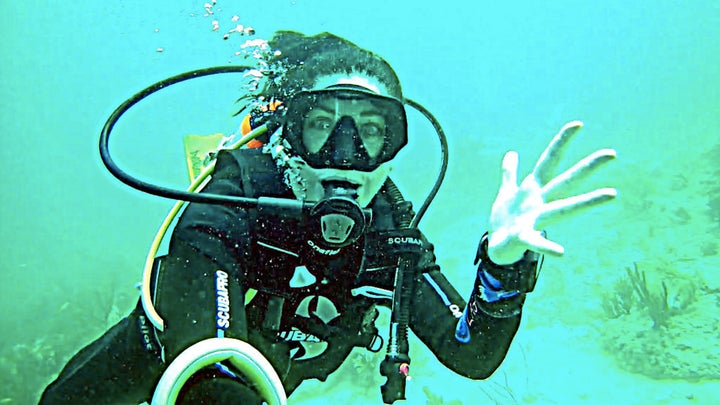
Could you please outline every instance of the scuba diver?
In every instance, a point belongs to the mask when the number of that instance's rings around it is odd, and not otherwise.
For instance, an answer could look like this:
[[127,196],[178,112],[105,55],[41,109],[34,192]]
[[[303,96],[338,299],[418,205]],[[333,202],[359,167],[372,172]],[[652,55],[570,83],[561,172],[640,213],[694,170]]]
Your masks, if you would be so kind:
[[[616,156],[612,149],[599,150],[556,177],[554,173],[563,150],[582,125],[577,121],[564,125],[541,156],[532,173],[518,184],[518,154],[509,151],[502,161],[502,184],[490,215],[490,228],[480,239],[475,262],[475,283],[456,291],[435,262],[433,247],[416,227],[418,216],[389,177],[391,161],[407,143],[406,100],[395,72],[381,57],[329,32],[311,36],[281,30],[267,44],[280,51],[272,55],[270,76],[241,114],[247,114],[247,125],[266,130],[245,147],[217,151],[212,175],[196,199],[186,206],[172,233],[167,255],[156,257],[143,285],[149,295],[125,318],[74,356],[42,395],[41,404],[116,404],[121,403],[242,404],[281,403],[306,379],[326,380],[356,347],[377,351],[388,345],[379,372],[388,379],[380,390],[385,404],[403,399],[410,366],[407,338],[410,329],[444,366],[469,379],[486,379],[500,366],[518,329],[526,295],[533,290],[544,255],[562,256],[564,247],[546,238],[543,226],[586,208],[614,199],[616,190],[605,188],[563,199],[551,199],[567,184],[585,176]],[[379,305],[392,309],[389,337],[382,338],[375,325]],[[253,206],[199,199],[212,194],[256,201]],[[164,399],[157,393],[170,385],[174,393]]]

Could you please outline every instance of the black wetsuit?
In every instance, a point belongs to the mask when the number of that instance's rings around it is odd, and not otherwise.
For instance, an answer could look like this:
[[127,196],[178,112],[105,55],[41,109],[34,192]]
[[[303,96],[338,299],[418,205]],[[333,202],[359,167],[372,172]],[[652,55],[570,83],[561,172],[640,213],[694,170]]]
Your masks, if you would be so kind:
[[[475,379],[487,378],[502,362],[520,321],[519,309],[525,294],[517,298],[513,315],[490,316],[488,311],[472,311],[469,343],[456,339],[456,329],[466,302],[444,277],[434,259],[432,247],[423,237],[398,239],[396,231],[403,216],[411,215],[409,205],[391,198],[387,183],[370,204],[374,215],[368,231],[355,243],[339,250],[319,248],[306,233],[307,225],[300,219],[270,215],[256,209],[243,209],[228,205],[189,204],[173,232],[169,251],[156,272],[153,286],[155,306],[165,321],[165,331],[155,332],[139,306],[109,332],[77,354],[44,393],[41,403],[101,404],[106,403],[139,403],[149,399],[163,370],[183,349],[202,339],[222,335],[246,340],[266,355],[278,373],[289,394],[305,379],[324,379],[337,369],[355,346],[378,349],[379,343],[374,322],[377,315],[376,305],[389,306],[398,258],[395,247],[403,242],[421,244],[421,254],[413,260],[418,279],[410,307],[410,329],[445,366],[463,376]],[[213,178],[205,191],[219,194],[294,198],[270,157],[254,149],[220,153]],[[223,384],[238,385],[217,370],[205,370],[189,382],[207,394]],[[520,267],[534,272],[537,260],[525,260]],[[258,291],[245,307],[244,296],[249,289]],[[222,387],[221,392],[233,392]],[[247,389],[249,398],[255,395]]]

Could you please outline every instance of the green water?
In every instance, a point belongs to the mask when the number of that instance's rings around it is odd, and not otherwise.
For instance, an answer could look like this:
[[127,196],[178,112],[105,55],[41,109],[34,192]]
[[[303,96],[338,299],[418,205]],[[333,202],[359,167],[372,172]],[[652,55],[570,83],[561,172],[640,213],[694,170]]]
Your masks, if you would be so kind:
[[[240,62],[235,54],[247,37],[222,35],[238,23],[255,27],[255,38],[267,38],[277,29],[292,29],[311,34],[330,30],[384,56],[395,67],[407,96],[425,105],[439,119],[449,137],[450,165],[446,183],[420,226],[436,246],[439,263],[459,290],[468,293],[474,278],[472,260],[499,182],[499,161],[506,150],[518,150],[522,172],[526,174],[552,135],[568,120],[583,119],[585,127],[566,157],[567,165],[598,148],[615,147],[620,158],[575,191],[613,185],[621,191],[618,201],[549,227],[550,237],[567,247],[565,258],[548,258],[536,290],[528,297],[522,326],[504,364],[488,381],[469,381],[444,369],[419,342],[413,341],[413,377],[408,386],[408,404],[720,404],[719,245],[720,225],[720,3],[713,1],[513,1],[500,5],[489,2],[279,0],[271,2],[219,1],[207,17],[201,1],[48,2],[0,2],[0,96],[0,148],[5,174],[0,220],[2,251],[0,377],[0,403],[31,404],[72,353],[93,339],[132,307],[146,251],[171,202],[126,188],[105,171],[97,153],[97,137],[106,118],[119,103],[149,84],[190,69]],[[230,77],[201,80],[164,91],[131,111],[118,126],[114,147],[122,164],[143,178],[180,187],[186,182],[180,138],[187,133],[231,132],[238,123],[230,117],[240,87]],[[326,383],[307,382],[290,398],[291,404],[380,404],[378,358],[358,354]],[[411,115],[412,144],[398,157],[393,175],[404,193],[419,204],[437,168],[437,148],[430,126]],[[669,317],[655,329],[647,307],[631,292],[627,269],[634,265],[647,276],[649,293],[660,297],[665,282]],[[624,296],[628,301],[625,312],[608,309]],[[212,21],[217,20],[221,29],[212,32]]]

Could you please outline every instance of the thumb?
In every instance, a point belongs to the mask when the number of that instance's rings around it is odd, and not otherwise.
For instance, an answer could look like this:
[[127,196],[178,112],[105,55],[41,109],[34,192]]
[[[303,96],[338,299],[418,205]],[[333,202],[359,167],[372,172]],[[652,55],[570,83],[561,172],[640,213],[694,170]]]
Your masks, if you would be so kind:
[[508,151],[504,156],[502,162],[502,183],[501,188],[511,187],[516,188],[517,186],[517,180],[518,162],[519,160],[517,152],[513,151]]

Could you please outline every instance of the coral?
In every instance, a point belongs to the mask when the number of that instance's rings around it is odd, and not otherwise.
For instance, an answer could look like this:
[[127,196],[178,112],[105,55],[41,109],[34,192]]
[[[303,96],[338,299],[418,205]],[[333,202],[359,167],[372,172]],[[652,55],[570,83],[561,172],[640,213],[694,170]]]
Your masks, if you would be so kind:
[[[0,403],[26,404],[37,403],[39,395],[44,388],[58,373],[74,353],[104,331],[121,317],[120,307],[129,307],[135,299],[133,290],[108,283],[106,288],[98,288],[97,292],[89,291],[83,295],[75,294],[67,294],[69,299],[48,314],[40,337],[31,337],[18,343],[10,342],[0,348],[0,387],[4,388],[0,396]],[[45,302],[38,303],[46,306]]]
[[648,314],[653,322],[652,328],[658,328],[665,325],[667,320],[672,315],[668,303],[668,293],[665,281],[661,281],[661,290],[658,292],[654,292],[649,289],[645,273],[638,269],[637,263],[633,263],[633,268],[626,268],[628,278],[638,298],[638,304],[647,310]]
[[603,309],[609,318],[617,318],[623,315],[628,315],[636,302],[633,285],[625,279],[620,279],[615,281],[613,288],[611,289],[611,293],[605,296],[601,303]]
[[27,388],[32,387],[36,390],[44,384],[46,378],[59,370],[63,360],[56,353],[56,348],[44,337],[35,339],[32,343],[22,343],[9,347],[5,347],[0,354],[0,366],[3,371],[0,375],[0,385],[4,388],[1,403],[12,403],[25,404],[36,403],[39,392]]
[[377,371],[382,358],[382,354],[369,351],[363,348],[355,348],[349,355],[340,370],[342,378],[350,383],[356,388],[363,390],[378,390],[378,387],[383,384],[383,379]]
[[364,376],[369,370],[373,370],[377,368],[379,363],[379,357],[376,353],[366,350],[357,349],[353,351],[347,359],[352,367],[352,369],[356,374],[360,376]]
[[[651,318],[653,330],[666,326],[669,318],[686,310],[696,299],[696,281],[688,277],[679,275],[667,269],[662,269],[666,277],[657,285],[653,287],[648,281],[645,272],[640,270],[636,262],[632,267],[626,267],[626,276],[616,281],[611,293],[605,296],[601,304],[607,316],[612,319],[630,314],[634,308],[646,313]],[[672,294],[668,292],[668,282],[672,283],[673,289]]]
[[[714,219],[718,226],[720,226],[720,169],[716,164],[715,167],[708,172],[704,180],[701,181],[707,191],[708,201],[709,215]],[[720,144],[717,144],[706,153],[709,162],[717,162],[720,157]]]
[[[626,269],[626,274],[615,286],[614,295],[622,298],[605,296],[603,306],[611,319],[603,321],[601,328],[604,348],[617,359],[619,368],[657,378],[678,378],[690,380],[707,379],[720,379],[720,352],[714,343],[720,334],[720,290],[704,286],[698,274],[683,273],[673,267],[672,263],[656,259],[655,263],[646,265],[650,272],[641,271],[637,263]],[[628,286],[631,286],[633,301],[628,307]]]
[[696,380],[705,379],[716,380],[720,379],[720,351],[716,347],[715,343],[720,333],[720,308],[713,303],[719,295],[702,293],[695,305],[703,310],[688,311],[685,315],[668,318],[666,327],[659,329],[648,329],[641,320],[645,315],[636,312],[623,317],[607,321],[603,326],[603,342],[605,349],[615,357],[620,368],[658,379],[675,379]]

